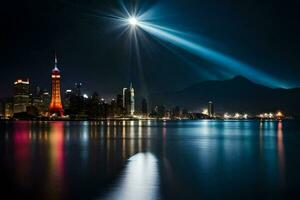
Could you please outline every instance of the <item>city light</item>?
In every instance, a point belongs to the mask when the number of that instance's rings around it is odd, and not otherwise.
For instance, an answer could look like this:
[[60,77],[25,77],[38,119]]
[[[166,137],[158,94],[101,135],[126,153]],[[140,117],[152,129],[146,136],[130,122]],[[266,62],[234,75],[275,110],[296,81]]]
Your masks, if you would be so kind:
[[208,109],[206,107],[204,110],[203,108],[202,114],[206,115],[210,114],[208,112]]
[[274,117],[273,113],[269,113],[269,118],[273,118]]
[[224,114],[224,119],[228,119],[232,117],[227,113]]
[[29,79],[25,80],[19,79],[13,83],[16,85],[17,84],[27,84],[28,86],[29,82]]
[[239,113],[235,113],[235,114],[234,118],[237,119],[239,119],[241,115]]
[[283,117],[283,113],[280,111],[279,110],[276,114],[277,119],[278,118],[282,118]]
[[264,116],[265,115],[261,114],[260,113],[259,118],[264,118]]

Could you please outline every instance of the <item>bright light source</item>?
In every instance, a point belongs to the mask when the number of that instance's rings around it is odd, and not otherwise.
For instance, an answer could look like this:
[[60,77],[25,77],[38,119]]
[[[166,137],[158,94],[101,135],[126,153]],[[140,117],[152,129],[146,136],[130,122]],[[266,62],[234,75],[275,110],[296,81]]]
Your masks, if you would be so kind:
[[225,119],[229,119],[231,116],[227,113],[225,113],[224,116]]
[[203,108],[202,114],[205,115],[209,115],[208,111],[209,110],[205,108],[204,110]]
[[235,118],[237,119],[240,118],[240,114],[238,113],[236,113],[234,117]]
[[283,113],[280,111],[279,110],[276,114],[276,117],[280,117],[278,118],[283,117]]
[[128,21],[131,26],[135,26],[138,25],[138,21],[136,17],[130,17],[128,20]]

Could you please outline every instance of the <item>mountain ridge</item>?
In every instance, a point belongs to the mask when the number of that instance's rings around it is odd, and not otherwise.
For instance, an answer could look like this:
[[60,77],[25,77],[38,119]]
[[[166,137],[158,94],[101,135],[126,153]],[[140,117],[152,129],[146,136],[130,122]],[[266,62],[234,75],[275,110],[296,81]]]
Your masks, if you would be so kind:
[[212,101],[215,103],[217,112],[247,112],[251,113],[266,112],[277,110],[282,110],[289,113],[300,113],[300,109],[297,102],[300,100],[300,88],[293,88],[289,89],[279,88],[272,88],[252,82],[252,81],[240,75],[226,80],[209,80],[194,84],[179,91],[158,93],[151,95],[150,100],[152,105],[161,104],[169,106],[178,106],[187,108],[193,111],[199,111],[206,106],[208,101]]

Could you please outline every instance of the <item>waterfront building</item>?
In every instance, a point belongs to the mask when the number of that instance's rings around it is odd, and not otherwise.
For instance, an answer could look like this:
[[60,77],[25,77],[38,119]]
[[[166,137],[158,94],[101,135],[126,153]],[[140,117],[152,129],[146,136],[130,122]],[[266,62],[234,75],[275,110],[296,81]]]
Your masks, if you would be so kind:
[[135,110],[135,97],[134,88],[132,86],[132,82],[130,85],[130,88],[123,88],[123,106],[125,110],[126,114],[126,115],[130,115],[132,116],[134,114]]
[[13,117],[13,99],[11,98],[3,98],[5,99],[1,99],[0,104],[0,118],[3,119],[7,119]]
[[13,113],[14,115],[13,110],[13,105],[12,101],[7,101],[6,103],[5,101],[4,107],[5,111],[4,109],[4,117],[7,119],[13,117]]
[[161,118],[166,116],[166,107],[162,105],[156,105],[154,108],[153,112],[152,110],[152,115],[155,117],[157,117]]
[[42,101],[42,108],[41,106],[40,111],[43,116],[47,116],[49,111],[49,105],[51,101],[51,97],[50,93],[46,90],[42,90],[44,91],[42,92],[40,97]]
[[71,89],[67,89],[64,94],[63,105],[65,109],[69,109],[70,105],[70,100],[73,94],[73,91]]
[[142,100],[141,111],[141,112],[143,115],[147,115],[148,113],[148,106],[147,101],[144,97]]
[[214,117],[215,116],[214,109],[214,105],[212,101],[209,101],[208,106],[208,113],[209,117]]
[[109,115],[110,117],[114,117],[117,116],[118,108],[118,107],[116,99],[113,98],[111,101]]
[[80,82],[76,83],[75,83],[74,87],[73,92],[75,96],[81,96],[81,93],[82,83]]
[[117,107],[117,116],[122,116],[124,114],[123,101],[123,96],[120,94],[118,94],[116,99]]
[[174,118],[179,118],[181,115],[180,111],[180,107],[178,106],[177,106],[173,108],[172,111],[171,116]]
[[26,112],[26,108],[29,106],[30,102],[30,86],[29,79],[27,78],[25,79],[19,79],[14,82],[13,101],[13,113],[17,113]]
[[32,96],[31,101],[31,106],[35,107],[38,111],[40,113],[43,107],[43,102],[41,96]]
[[61,75],[60,71],[57,67],[57,59],[55,55],[55,65],[53,70],[52,71],[52,76],[51,74],[52,82],[52,89],[51,100],[49,108],[49,112],[51,116],[52,115],[55,114],[59,116],[63,116],[64,114],[64,112],[61,100]]

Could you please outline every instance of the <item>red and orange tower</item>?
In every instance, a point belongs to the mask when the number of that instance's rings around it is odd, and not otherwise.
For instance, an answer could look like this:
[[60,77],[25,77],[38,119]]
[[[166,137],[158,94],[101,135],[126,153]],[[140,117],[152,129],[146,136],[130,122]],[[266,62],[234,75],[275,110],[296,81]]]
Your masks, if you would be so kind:
[[57,67],[57,59],[55,55],[55,66],[53,70],[52,71],[52,77],[51,75],[52,83],[52,95],[51,102],[49,107],[49,111],[50,115],[56,114],[60,116],[64,116],[64,112],[61,100],[61,95],[60,80],[61,76],[60,71]]

